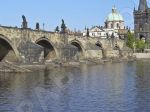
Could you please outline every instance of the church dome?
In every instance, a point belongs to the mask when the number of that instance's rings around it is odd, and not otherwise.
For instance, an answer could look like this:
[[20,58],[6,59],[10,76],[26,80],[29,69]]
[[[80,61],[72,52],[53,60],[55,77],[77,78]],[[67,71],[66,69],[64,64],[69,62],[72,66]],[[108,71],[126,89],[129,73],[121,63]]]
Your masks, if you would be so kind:
[[112,9],[112,12],[108,15],[106,20],[107,22],[116,21],[124,21],[124,20],[121,14],[118,13],[116,8],[114,6]]

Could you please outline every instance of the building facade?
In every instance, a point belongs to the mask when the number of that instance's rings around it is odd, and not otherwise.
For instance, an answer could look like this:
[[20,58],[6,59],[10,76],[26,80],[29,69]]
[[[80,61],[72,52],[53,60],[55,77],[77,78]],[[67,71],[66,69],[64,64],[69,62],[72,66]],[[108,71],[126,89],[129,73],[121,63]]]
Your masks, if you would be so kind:
[[[89,36],[92,37],[105,38],[110,38],[113,33],[115,37],[119,37],[118,32],[119,31],[114,29],[110,29],[103,27],[98,26],[94,26],[90,29],[89,30]],[[83,36],[86,36],[87,30],[85,29],[84,33],[83,31]]]
[[139,6],[137,10],[135,8],[134,11],[134,24],[135,36],[138,38],[143,39],[141,38],[150,39],[150,8],[148,8],[147,1],[148,0],[140,0],[139,2]]
[[120,29],[124,29],[124,20],[121,14],[119,13],[118,12],[116,8],[114,7],[113,6],[112,11],[107,17],[105,23],[105,28],[109,29],[113,29],[117,30]]
[[[106,38],[111,38],[112,36],[112,35],[117,38],[119,38],[121,35],[121,38],[124,38],[122,34],[120,35],[119,31],[120,32],[121,32],[125,30],[126,30],[124,24],[124,20],[122,16],[117,10],[115,7],[113,7],[111,13],[107,15],[109,16],[107,16],[105,22],[105,26],[93,26],[93,27],[89,29],[89,36],[91,37]],[[86,28],[84,32],[83,31],[83,36],[86,36],[87,30]]]

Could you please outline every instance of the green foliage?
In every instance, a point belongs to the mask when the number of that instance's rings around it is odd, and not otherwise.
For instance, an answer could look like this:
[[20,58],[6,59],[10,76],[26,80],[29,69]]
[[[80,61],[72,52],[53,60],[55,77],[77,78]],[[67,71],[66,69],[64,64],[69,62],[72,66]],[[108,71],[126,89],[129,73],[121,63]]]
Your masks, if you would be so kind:
[[129,48],[134,49],[134,48],[139,52],[143,52],[146,46],[146,43],[142,40],[135,38],[135,35],[133,33],[129,32],[127,34],[127,39],[126,44]]
[[139,39],[137,39],[136,42],[136,48],[139,52],[143,52],[144,50],[146,45],[144,41]]
[[126,43],[129,48],[133,49],[134,48],[135,38],[133,33],[129,32],[127,34],[127,39]]
[[150,40],[146,40],[145,45],[146,43],[147,48],[150,49]]

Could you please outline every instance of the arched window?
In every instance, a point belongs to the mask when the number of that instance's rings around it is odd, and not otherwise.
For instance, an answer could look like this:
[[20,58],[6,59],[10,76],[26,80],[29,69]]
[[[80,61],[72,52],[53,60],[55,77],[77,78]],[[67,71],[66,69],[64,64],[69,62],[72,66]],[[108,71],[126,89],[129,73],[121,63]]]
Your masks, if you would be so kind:
[[117,23],[117,28],[120,28],[119,23]]
[[113,28],[113,22],[111,25],[111,28]]

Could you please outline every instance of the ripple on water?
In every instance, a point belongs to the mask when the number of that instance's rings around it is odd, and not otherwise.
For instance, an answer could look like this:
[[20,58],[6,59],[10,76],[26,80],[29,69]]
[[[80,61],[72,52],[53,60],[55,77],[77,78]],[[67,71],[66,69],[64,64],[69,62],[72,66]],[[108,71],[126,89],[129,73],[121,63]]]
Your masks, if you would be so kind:
[[79,68],[57,68],[49,71],[33,73],[23,74],[0,74],[0,112],[22,112],[26,111],[37,112],[149,112],[150,110],[150,74],[150,63],[147,61],[140,61],[136,62],[122,63],[117,63],[92,66],[83,65]]

